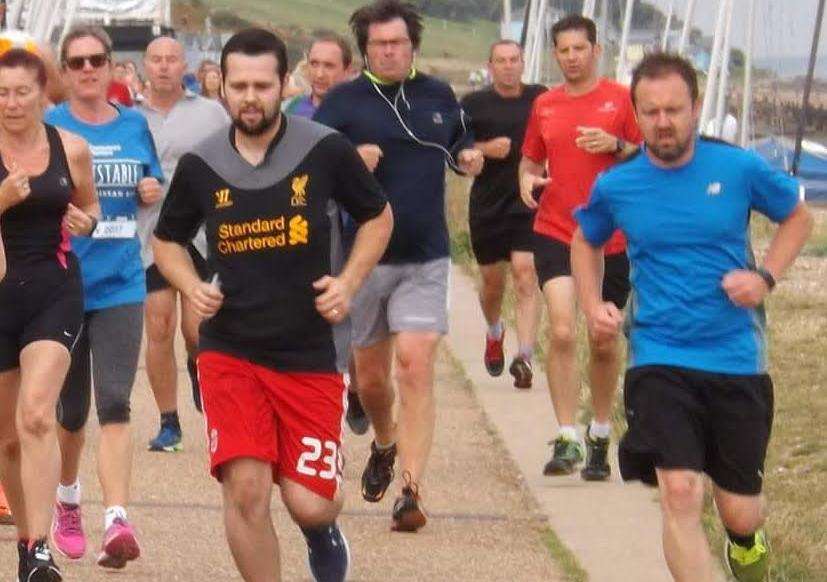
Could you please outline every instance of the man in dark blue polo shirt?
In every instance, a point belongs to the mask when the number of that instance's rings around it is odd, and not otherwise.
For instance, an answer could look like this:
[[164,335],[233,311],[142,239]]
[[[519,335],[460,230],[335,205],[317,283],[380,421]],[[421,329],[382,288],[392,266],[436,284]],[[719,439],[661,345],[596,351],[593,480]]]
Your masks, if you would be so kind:
[[[398,443],[404,484],[393,508],[393,530],[415,531],[425,524],[426,518],[419,503],[419,484],[432,444],[435,419],[433,388],[434,362],[438,343],[447,330],[447,303],[449,260],[449,240],[444,211],[446,161],[455,171],[475,175],[482,170],[482,152],[472,148],[473,138],[466,129],[462,111],[448,85],[416,70],[413,61],[421,41],[422,19],[408,4],[393,0],[380,0],[357,10],[349,20],[367,68],[357,80],[337,86],[324,100],[314,119],[343,133],[353,142],[387,194],[395,215],[395,229],[384,257],[354,299],[352,312],[355,354],[360,398],[376,431],[371,456],[362,477],[362,494],[367,501],[379,502],[392,480]],[[389,378],[394,356],[401,401],[398,420],[393,417],[394,392]]]

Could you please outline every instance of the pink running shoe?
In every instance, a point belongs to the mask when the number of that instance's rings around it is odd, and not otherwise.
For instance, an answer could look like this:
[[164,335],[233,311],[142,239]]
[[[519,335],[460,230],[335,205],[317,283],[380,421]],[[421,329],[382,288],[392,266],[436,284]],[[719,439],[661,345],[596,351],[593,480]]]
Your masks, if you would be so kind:
[[55,505],[51,530],[51,536],[55,549],[68,559],[75,560],[82,558],[86,551],[86,539],[82,527],[80,505],[67,504],[57,501]]
[[101,552],[97,559],[97,564],[105,568],[120,569],[124,568],[128,562],[137,559],[140,555],[140,548],[133,528],[127,521],[117,517],[105,533]]

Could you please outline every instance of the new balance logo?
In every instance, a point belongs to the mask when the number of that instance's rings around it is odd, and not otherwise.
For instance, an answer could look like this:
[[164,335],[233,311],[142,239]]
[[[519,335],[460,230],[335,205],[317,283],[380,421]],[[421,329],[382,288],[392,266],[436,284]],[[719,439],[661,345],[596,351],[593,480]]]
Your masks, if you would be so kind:
[[214,193],[215,199],[216,200],[215,205],[216,209],[226,208],[232,206],[233,202],[230,195],[231,191],[228,189],[220,189]]
[[714,182],[709,184],[707,190],[707,194],[711,196],[715,196],[720,195],[723,189],[721,182]]
[[617,107],[614,102],[610,101],[606,101],[598,110],[598,112],[605,113],[613,112],[617,110]]

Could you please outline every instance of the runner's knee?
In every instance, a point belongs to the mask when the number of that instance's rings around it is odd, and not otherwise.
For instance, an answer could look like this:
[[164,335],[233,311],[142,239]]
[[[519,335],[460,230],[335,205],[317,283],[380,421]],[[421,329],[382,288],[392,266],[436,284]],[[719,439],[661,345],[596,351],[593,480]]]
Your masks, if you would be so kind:
[[96,402],[98,419],[100,425],[129,423],[130,419],[130,414],[131,410],[130,405],[129,393],[113,393],[105,394],[104,391],[96,391]]
[[249,474],[240,474],[227,471],[222,482],[225,506],[237,513],[246,521],[253,521],[269,515],[270,497],[270,488],[268,483],[263,482],[259,475]]
[[148,309],[146,319],[146,333],[148,341],[155,343],[170,343],[174,340],[176,321],[174,314],[166,313],[151,313]]
[[42,405],[28,405],[24,404],[21,409],[19,427],[21,434],[38,438],[47,434],[55,428],[56,424],[56,419],[54,410]]
[[703,506],[703,482],[700,476],[683,472],[668,474],[661,474],[659,478],[661,482],[661,501],[664,512],[674,517],[689,517],[696,516],[700,518]]
[[573,350],[575,343],[575,334],[572,326],[565,324],[554,324],[549,326],[548,333],[548,340],[552,347],[554,349],[558,351],[563,350]]

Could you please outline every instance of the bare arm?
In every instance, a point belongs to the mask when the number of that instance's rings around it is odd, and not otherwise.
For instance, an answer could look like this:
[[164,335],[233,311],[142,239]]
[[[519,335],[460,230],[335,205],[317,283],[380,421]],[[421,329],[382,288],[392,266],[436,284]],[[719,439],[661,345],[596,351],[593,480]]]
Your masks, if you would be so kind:
[[[814,218],[804,202],[799,202],[793,211],[778,227],[768,248],[763,265],[775,280],[779,280],[795,260],[812,232]],[[738,270],[727,273],[721,284],[731,300],[737,305],[743,307],[755,307],[761,303],[771,290],[765,280],[756,272],[744,270]]]
[[313,287],[320,293],[316,299],[316,307],[320,314],[331,323],[340,323],[349,313],[351,298],[361,286],[365,278],[382,256],[390,239],[393,226],[393,218],[390,205],[386,204],[384,210],[377,216],[365,222],[359,226],[350,256],[341,274],[335,277],[328,275],[314,282]]
[[532,209],[536,209],[538,204],[534,197],[533,193],[536,188],[545,186],[550,180],[543,177],[545,170],[544,164],[537,162],[523,155],[518,169],[520,193],[520,195],[525,205]]
[[792,264],[801,251],[812,232],[814,219],[811,212],[803,201],[799,203],[789,217],[780,224],[771,242],[765,257],[763,265],[776,279],[780,279]]
[[486,141],[479,141],[474,143],[473,147],[483,153],[484,157],[491,159],[505,159],[509,154],[511,150],[511,139],[507,137],[499,137]]
[[604,262],[603,247],[593,247],[584,237],[579,227],[573,236],[571,248],[571,264],[579,302],[587,319],[590,335],[597,340],[612,340],[618,335],[623,321],[623,316],[620,310],[611,302],[604,302],[602,298],[602,291],[604,272]]

